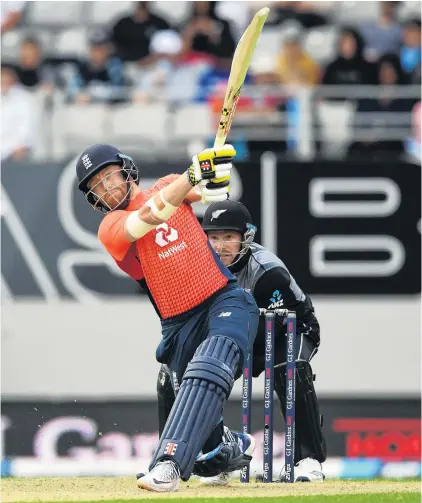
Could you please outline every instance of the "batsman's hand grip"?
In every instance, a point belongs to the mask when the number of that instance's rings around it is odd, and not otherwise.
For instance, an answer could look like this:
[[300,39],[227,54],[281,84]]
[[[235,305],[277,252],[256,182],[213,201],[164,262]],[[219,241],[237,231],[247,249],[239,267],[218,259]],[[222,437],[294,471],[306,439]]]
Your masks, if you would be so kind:
[[202,180],[212,179],[215,178],[215,170],[211,162],[211,161],[206,160],[208,161],[200,161],[200,166],[201,176]]
[[232,168],[232,158],[236,155],[236,151],[232,145],[223,145],[222,147],[205,149],[197,155],[192,157],[192,165],[188,170],[188,178],[191,184],[194,185],[198,184],[201,180],[214,180],[216,183],[228,180],[230,179],[230,171]]

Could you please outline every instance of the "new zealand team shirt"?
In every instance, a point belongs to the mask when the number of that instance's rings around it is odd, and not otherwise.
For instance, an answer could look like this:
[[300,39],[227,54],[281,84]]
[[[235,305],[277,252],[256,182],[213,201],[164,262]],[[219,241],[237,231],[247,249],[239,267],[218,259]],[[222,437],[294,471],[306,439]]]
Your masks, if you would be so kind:
[[101,242],[107,251],[114,259],[119,267],[132,278],[140,283],[147,292],[157,312],[163,320],[186,312],[200,304],[224,287],[230,281],[236,281],[235,277],[226,269],[209,244],[208,240],[192,210],[190,204],[184,202],[169,219],[133,243],[127,241],[124,235],[124,226],[128,211],[134,211],[141,208],[153,195],[176,179],[180,175],[170,175],[160,179],[149,189],[140,193],[137,197],[133,199],[125,210],[118,210],[108,213],[100,224],[98,235]]

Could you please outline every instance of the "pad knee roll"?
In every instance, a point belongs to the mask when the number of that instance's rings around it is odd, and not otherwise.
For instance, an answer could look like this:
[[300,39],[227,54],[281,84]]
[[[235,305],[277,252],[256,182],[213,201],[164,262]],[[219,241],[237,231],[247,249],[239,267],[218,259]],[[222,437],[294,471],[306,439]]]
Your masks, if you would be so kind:
[[219,387],[222,391],[226,393],[226,398],[228,398],[234,383],[235,376],[240,360],[240,354],[238,346],[232,340],[222,336],[214,336],[207,340],[199,346],[183,377],[183,380],[190,379],[199,379],[207,381]]

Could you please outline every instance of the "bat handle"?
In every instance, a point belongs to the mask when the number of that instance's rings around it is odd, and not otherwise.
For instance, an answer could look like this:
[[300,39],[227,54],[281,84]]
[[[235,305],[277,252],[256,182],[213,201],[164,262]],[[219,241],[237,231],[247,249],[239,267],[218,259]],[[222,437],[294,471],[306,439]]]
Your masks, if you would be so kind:
[[225,143],[226,139],[226,136],[222,136],[222,137],[217,135],[214,142],[214,148],[218,147],[222,147]]

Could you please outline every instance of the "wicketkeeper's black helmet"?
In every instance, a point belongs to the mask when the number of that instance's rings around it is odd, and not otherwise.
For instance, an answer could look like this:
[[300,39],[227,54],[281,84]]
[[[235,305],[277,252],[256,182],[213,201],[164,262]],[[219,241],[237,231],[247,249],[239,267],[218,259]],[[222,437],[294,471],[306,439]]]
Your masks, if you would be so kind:
[[206,233],[214,231],[235,231],[240,233],[243,237],[240,251],[236,258],[229,267],[230,268],[239,262],[243,256],[245,256],[250,246],[254,239],[257,229],[252,222],[252,218],[249,211],[242,203],[231,200],[226,200],[220,202],[212,203],[207,209],[203,217],[202,228]]
[[208,207],[204,215],[202,225],[204,231],[206,232],[215,230],[216,231],[236,231],[244,234],[252,224],[252,218],[249,211],[242,203],[231,200],[224,201],[213,203]]

